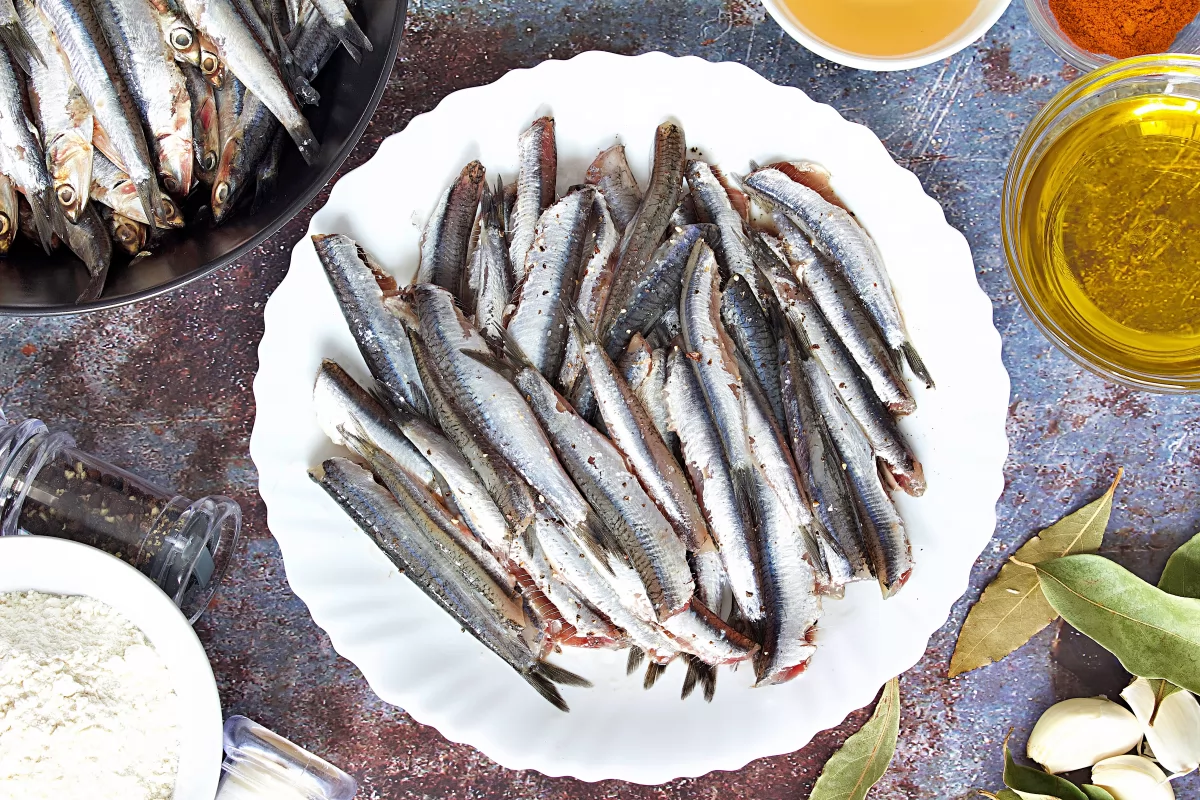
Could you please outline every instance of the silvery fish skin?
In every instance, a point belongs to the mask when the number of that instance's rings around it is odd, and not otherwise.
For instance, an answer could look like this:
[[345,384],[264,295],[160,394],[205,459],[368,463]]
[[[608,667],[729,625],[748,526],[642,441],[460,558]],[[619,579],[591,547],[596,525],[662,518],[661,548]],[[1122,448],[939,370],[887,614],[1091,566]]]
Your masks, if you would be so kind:
[[[606,315],[602,333],[610,332],[617,312],[626,306],[634,295],[634,288],[646,272],[646,265],[654,258],[678,201],[681,188],[686,148],[684,130],[674,123],[666,122],[657,127],[655,138],[653,165],[649,183],[637,212],[624,231],[617,265],[609,311]],[[618,357],[628,339],[609,349],[610,357]]]
[[591,606],[550,563],[544,550],[535,538],[529,560],[530,568],[528,573],[546,598],[556,609],[564,621],[576,630],[572,638],[563,643],[569,646],[596,647],[615,647],[624,644],[626,636],[605,617]]
[[515,285],[525,277],[526,256],[534,241],[535,229],[544,211],[554,203],[557,177],[557,155],[554,120],[550,117],[542,117],[535,121],[518,139],[518,176],[516,182],[516,196],[508,227],[509,258]]
[[129,256],[136,256],[145,249],[149,235],[149,230],[148,226],[112,210],[101,204],[98,210],[106,223],[113,243]]
[[875,458],[868,441],[834,386],[828,374],[816,359],[807,359],[800,362],[810,387],[816,408],[825,421],[849,482],[854,492],[864,545],[885,597],[890,597],[902,587],[911,574],[913,566],[911,547],[903,522],[879,480]]
[[589,330],[577,321],[573,328],[609,439],[620,452],[657,507],[666,518],[690,552],[713,548],[706,522],[683,471],[660,434],[651,416]]
[[303,116],[295,99],[276,67],[259,45],[230,0],[182,0],[183,8],[196,26],[216,47],[221,60],[272,113],[287,130],[306,161],[311,164],[317,159],[319,145],[307,121]]
[[[93,151],[90,198],[107,206],[115,211],[144,225],[150,224],[138,195],[137,188],[131,178],[100,152]],[[156,221],[156,227],[181,227],[184,223],[182,213],[169,197],[162,196],[161,213]]]
[[716,225],[720,231],[720,239],[715,248],[721,264],[730,274],[739,276],[750,284],[752,291],[761,288],[756,280],[756,269],[745,230],[743,214],[734,206],[730,188],[719,169],[703,161],[692,160],[687,163],[687,180],[697,216],[704,222]]
[[216,99],[213,89],[198,68],[189,64],[182,67],[190,98],[192,118],[193,145],[195,153],[196,177],[203,185],[212,185],[216,177],[219,155],[221,151],[221,142]]
[[672,307],[678,306],[685,268],[697,242],[701,240],[714,241],[718,230],[712,225],[696,225],[677,229],[658,247],[639,275],[631,276],[619,290],[614,287],[600,332],[609,356],[617,359],[635,333],[648,334],[660,318]]
[[120,165],[133,182],[146,219],[154,219],[166,216],[156,174],[134,100],[125,84],[92,6],[88,0],[42,0],[37,4],[46,16],[62,50],[66,55],[76,82],[93,112],[95,124],[102,126],[106,137],[119,157]]
[[49,23],[31,0],[18,0],[17,7],[23,29],[43,55],[42,59],[30,61],[28,86],[30,103],[36,119],[57,201],[68,221],[78,221],[88,201],[91,181],[93,122],[92,112],[71,75],[70,68],[50,29]]
[[346,45],[346,49],[357,63],[359,56],[358,49],[373,50],[372,44],[354,19],[343,0],[313,0],[314,5],[342,42]]
[[626,159],[624,145],[614,145],[599,154],[586,171],[586,182],[596,187],[606,202],[618,232],[623,233],[636,214],[642,199],[641,191]]
[[734,664],[751,659],[760,648],[757,644],[728,626],[713,612],[702,603],[694,600],[688,610],[664,622],[663,626],[681,648],[712,666]]
[[446,393],[478,432],[538,494],[540,499],[593,549],[614,552],[619,550],[559,461],[550,443],[521,392],[502,375],[479,361],[476,355],[489,353],[488,345],[479,332],[468,323],[448,291],[429,284],[417,284],[413,289],[414,302],[419,319],[420,338],[428,349],[432,368],[439,375]]
[[362,355],[388,401],[394,406],[408,405],[421,413],[427,413],[428,402],[422,389],[405,325],[386,304],[385,299],[400,292],[395,279],[379,265],[353,240],[342,234],[313,235],[314,246],[336,297]]
[[527,366],[516,371],[513,382],[526,395],[531,409],[552,443],[562,463],[617,540],[644,584],[658,620],[662,621],[685,610],[694,592],[694,583],[686,558],[686,549],[672,526],[627,466],[623,455],[608,439],[575,413],[567,402],[537,370]]
[[201,55],[199,43],[190,22],[185,19],[175,6],[174,0],[148,0],[164,39],[170,49],[175,60],[181,64],[189,64],[199,68]]
[[811,238],[816,248],[837,265],[854,288],[890,348],[903,356],[915,374],[931,388],[935,385],[922,360],[910,341],[882,258],[873,240],[848,211],[827,201],[817,192],[792,179],[778,169],[764,168],[756,171],[746,178],[745,185],[759,197],[778,207]]
[[480,162],[472,161],[463,168],[457,178],[442,194],[432,216],[426,224],[421,241],[421,259],[415,282],[437,285],[458,295],[462,289],[469,245],[482,190],[485,184],[486,170]]
[[334,361],[324,360],[314,382],[313,404],[318,424],[333,443],[339,446],[349,446],[343,432],[348,432],[369,441],[385,453],[428,488],[439,493],[443,493],[438,475],[423,454],[396,426],[390,418],[387,410]]
[[[877,456],[886,464],[891,481],[913,496],[921,495],[925,489],[923,469],[910,452],[896,426],[893,418],[871,387],[870,383],[831,326],[807,288],[797,285],[794,277],[777,267],[770,279],[794,326],[803,331],[816,356],[831,377],[838,392],[865,433]],[[803,252],[798,253],[793,243],[784,243],[789,260],[795,255],[803,256]],[[796,262],[796,268],[803,269],[802,262]]]
[[351,517],[401,571],[478,640],[507,663],[540,694],[559,709],[566,711],[568,707],[554,684],[588,685],[586,681],[564,670],[537,659],[508,620],[499,617],[480,600],[475,590],[450,567],[444,554],[425,538],[407,513],[383,487],[378,484],[367,470],[343,459],[330,459],[313,472],[313,478]]
[[786,332],[780,337],[779,352],[782,395],[787,417],[789,441],[816,515],[826,530],[835,536],[847,558],[854,580],[871,579],[870,567],[865,554],[852,491],[841,465],[841,461],[825,423],[818,410],[800,362],[814,357],[810,352],[805,352],[791,332]]
[[[593,330],[597,330],[601,324],[615,273],[616,256],[620,235],[610,213],[604,195],[598,191],[594,194],[593,207],[594,223],[590,239],[584,246],[584,262],[581,270],[575,305],[576,310]],[[557,384],[569,397],[583,372],[582,358],[575,337],[568,337],[563,363],[560,369]]]
[[721,317],[727,331],[751,370],[770,405],[770,409],[777,423],[783,425],[783,409],[779,391],[778,350],[775,334],[766,314],[749,285],[740,275],[734,274],[728,280],[721,300]]
[[148,139],[163,185],[169,193],[177,197],[187,195],[192,185],[193,144],[190,99],[185,80],[175,61],[169,46],[163,38],[159,24],[147,0],[93,0],[93,6],[122,78],[151,135]]
[[670,425],[679,437],[685,466],[724,564],[735,605],[747,620],[756,621],[763,618],[762,593],[756,564],[755,535],[750,525],[749,498],[735,482],[717,425],[709,413],[706,399],[691,362],[682,350],[674,349],[670,354],[665,393]]
[[621,373],[646,412],[671,453],[679,453],[679,438],[670,427],[665,396],[668,356],[667,351],[661,348],[651,349],[640,334],[635,334],[618,366]]
[[568,337],[567,316],[576,294],[584,252],[594,220],[594,203],[597,193],[591,187],[582,187],[568,194],[544,211],[535,228],[535,235],[526,257],[523,280],[517,285],[512,298],[513,310],[507,319],[507,333],[536,368],[551,381],[556,381],[565,356]]
[[255,96],[246,91],[241,107],[235,106],[233,115],[221,111],[230,107],[223,100],[223,94],[240,83],[232,74],[217,93],[218,118],[222,145],[212,186],[211,205],[215,221],[221,223],[235,207],[245,189],[257,175],[257,166],[271,147],[278,123],[267,107]]
[[495,194],[485,185],[482,192],[476,235],[477,243],[471,256],[462,298],[464,309],[472,315],[475,326],[498,347],[501,342],[504,326],[504,314],[512,293],[502,217],[503,184],[498,181]]
[[45,251],[50,253],[50,241],[54,228],[51,216],[55,202],[52,182],[47,172],[42,149],[32,126],[25,116],[19,81],[7,51],[0,47],[0,167],[23,192],[30,205],[40,240]]
[[891,354],[852,288],[841,272],[814,248],[804,233],[777,209],[773,214],[789,260],[800,279],[809,289],[826,319],[869,380],[875,393],[893,414],[902,415],[914,412],[916,405],[908,388],[895,368]]
[[7,253],[13,242],[19,229],[20,215],[20,199],[17,191],[11,179],[0,173],[0,254]]
[[57,217],[57,227],[71,250],[77,255],[87,268],[90,278],[89,283],[77,298],[77,302],[91,302],[100,297],[112,259],[112,243],[107,227],[93,204],[89,204],[82,213],[77,223],[69,222],[56,207],[50,212]]

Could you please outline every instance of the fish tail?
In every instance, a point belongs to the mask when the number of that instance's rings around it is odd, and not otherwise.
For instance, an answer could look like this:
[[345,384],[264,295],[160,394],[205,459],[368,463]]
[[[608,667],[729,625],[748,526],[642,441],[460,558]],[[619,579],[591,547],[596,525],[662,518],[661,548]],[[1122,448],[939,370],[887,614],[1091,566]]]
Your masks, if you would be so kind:
[[640,647],[636,645],[630,645],[626,667],[626,674],[631,675],[639,668],[646,655],[645,651]]
[[697,685],[701,686],[704,699],[711,703],[715,693],[717,674],[716,667],[705,663],[700,659],[694,656],[685,654],[688,667],[681,692],[681,699],[687,699],[693,692]]
[[553,682],[542,675],[536,669],[522,674],[523,678],[545,699],[562,712],[569,712],[570,708]]
[[[369,52],[373,51],[373,46],[369,39],[347,9],[344,26],[334,27],[339,39],[343,44]],[[351,56],[355,57],[355,53],[351,50]],[[355,58],[356,63],[359,58]]]
[[900,345],[899,349],[905,360],[914,374],[926,384],[926,388],[931,389],[935,388],[935,383],[922,359],[911,342],[906,341]]
[[545,661],[539,661],[533,670],[546,679],[556,684],[585,688],[591,688],[593,685],[591,681],[568,670]]
[[661,664],[654,662],[650,662],[647,666],[643,682],[643,688],[647,690],[651,689],[657,682],[666,669],[666,665]]
[[[30,206],[40,241],[46,253],[50,254],[52,250],[52,237],[57,227],[51,215],[53,207],[55,207],[52,187],[41,191],[31,191],[26,194],[26,198]],[[64,217],[60,215],[61,225],[67,224]]]

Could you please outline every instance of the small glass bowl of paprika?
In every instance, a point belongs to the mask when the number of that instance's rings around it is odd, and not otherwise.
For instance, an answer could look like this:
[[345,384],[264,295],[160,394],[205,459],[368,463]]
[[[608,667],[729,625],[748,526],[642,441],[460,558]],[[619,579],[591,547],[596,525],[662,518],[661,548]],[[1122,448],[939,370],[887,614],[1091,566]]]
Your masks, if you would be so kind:
[[1167,52],[1190,54],[1200,54],[1200,0],[1025,0],[1032,25],[1049,47],[1070,64],[1087,73],[1116,60],[1137,56]]

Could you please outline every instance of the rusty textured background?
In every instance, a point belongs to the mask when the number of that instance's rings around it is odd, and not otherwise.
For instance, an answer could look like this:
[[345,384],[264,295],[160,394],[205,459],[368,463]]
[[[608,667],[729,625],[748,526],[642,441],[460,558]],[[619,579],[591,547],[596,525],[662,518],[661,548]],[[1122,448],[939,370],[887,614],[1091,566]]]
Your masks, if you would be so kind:
[[[903,677],[903,727],[896,760],[873,798],[967,798],[974,788],[999,788],[1001,739],[1015,725],[1018,744],[1048,702],[1101,684],[1067,651],[1056,654],[1053,627],[1003,663],[948,682],[945,669],[964,613],[1006,557],[1030,533],[1101,493],[1120,465],[1127,469],[1107,542],[1109,554],[1153,580],[1172,548],[1197,531],[1200,520],[1200,401],[1134,393],[1084,373],[1040,336],[1014,297],[999,242],[998,201],[1008,156],[1023,126],[1074,75],[1033,34],[1019,0],[983,40],[948,60],[902,74],[877,74],[841,68],[809,54],[782,33],[754,0],[675,2],[636,0],[446,0],[412,4],[404,43],[384,101],[345,169],[361,165],[387,136],[455,90],[492,81],[508,70],[596,48],[630,54],[652,50],[743,62],[775,82],[794,85],[876,131],[899,163],[913,170],[972,244],[980,283],[992,299],[1013,384],[1008,427],[1011,445],[996,537],[975,566],[970,590],[932,641],[922,662]],[[826,758],[868,715],[863,709],[798,753],[755,761],[742,770],[645,788],[610,781],[594,785],[504,770],[468,747],[451,744],[375,698],[355,667],[338,656],[287,586],[278,549],[268,532],[247,447],[255,410],[251,391],[264,302],[285,274],[291,245],[302,235],[315,204],[239,265],[157,301],[84,317],[0,321],[0,403],[10,417],[38,416],[76,436],[82,446],[195,496],[216,492],[235,496],[247,511],[243,547],[218,602],[197,628],[213,660],[226,712],[246,714],[352,771],[367,798],[709,798],[805,798]],[[737,114],[737,99],[697,94],[697,100]],[[1200,782],[1193,778],[1175,784],[1179,798],[1200,797]]]

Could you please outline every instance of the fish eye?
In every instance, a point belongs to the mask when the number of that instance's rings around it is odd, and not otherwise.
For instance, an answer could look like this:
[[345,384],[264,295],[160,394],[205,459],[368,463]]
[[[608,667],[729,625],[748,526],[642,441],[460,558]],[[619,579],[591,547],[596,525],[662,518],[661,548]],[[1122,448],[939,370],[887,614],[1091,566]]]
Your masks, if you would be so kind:
[[173,38],[174,46],[180,50],[185,50],[191,47],[193,40],[190,32],[186,29],[179,29],[174,33]]
[[76,198],[76,194],[72,186],[64,185],[58,188],[57,193],[57,197],[61,205],[65,206],[69,206],[73,204]]
[[205,170],[213,170],[217,165],[217,154],[211,151],[207,153],[206,152],[202,166]]
[[208,55],[201,59],[201,68],[206,73],[213,73],[217,70],[218,63],[215,57]]
[[229,196],[229,185],[223,181],[222,183],[218,184],[214,193],[214,198],[217,203],[222,203],[226,202]]
[[0,212],[0,236],[7,236],[11,229],[11,224],[10,217],[6,214]]
[[169,191],[173,192],[179,189],[178,181],[172,176],[164,176],[163,181],[165,188]]
[[163,209],[167,219],[175,218],[178,214],[178,210],[172,201],[164,197],[162,200]]

